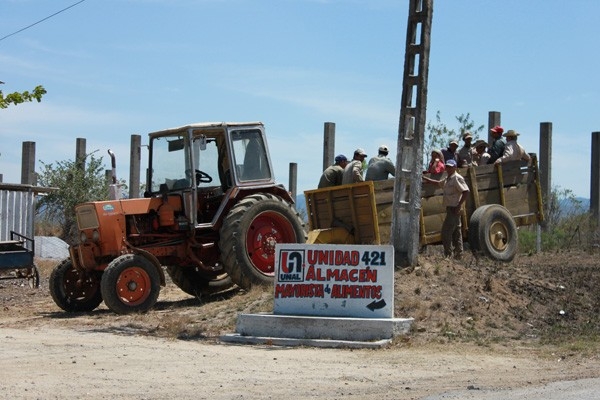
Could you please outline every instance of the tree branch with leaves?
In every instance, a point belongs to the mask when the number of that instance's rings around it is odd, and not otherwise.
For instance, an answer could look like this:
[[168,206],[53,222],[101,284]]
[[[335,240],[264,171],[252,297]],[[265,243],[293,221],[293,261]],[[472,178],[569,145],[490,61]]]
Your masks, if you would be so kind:
[[4,109],[11,105],[17,105],[22,103],[29,102],[36,100],[38,103],[41,102],[42,98],[47,92],[42,85],[38,85],[31,92],[27,91],[21,92],[15,92],[4,95],[0,89],[0,109]]

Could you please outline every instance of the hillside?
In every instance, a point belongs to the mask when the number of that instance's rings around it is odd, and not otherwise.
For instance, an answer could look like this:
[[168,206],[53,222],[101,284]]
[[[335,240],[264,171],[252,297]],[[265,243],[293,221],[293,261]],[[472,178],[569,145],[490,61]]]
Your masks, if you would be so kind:
[[[582,342],[595,346],[600,326],[600,275],[598,268],[597,255],[578,252],[518,256],[511,264],[503,264],[475,258],[468,254],[462,262],[446,260],[435,254],[423,255],[417,267],[397,270],[395,274],[395,316],[415,318],[414,328],[408,338],[400,338],[395,345],[424,345],[432,343],[472,342],[480,344],[516,342],[532,345],[543,344],[556,344],[580,346]],[[146,314],[121,316],[112,313],[103,305],[93,312],[69,314],[63,312],[53,303],[48,291],[48,277],[56,262],[39,261],[42,286],[38,289],[30,289],[19,285],[19,281],[0,281],[0,299],[3,309],[0,327],[50,326],[71,327],[93,326],[117,333],[123,330],[145,335],[179,338],[199,338],[214,341],[220,334],[234,332],[237,313],[272,311],[272,292],[266,289],[254,289],[248,293],[236,289],[208,298],[198,299],[185,294],[170,282],[162,291],[155,309]],[[432,248],[429,253],[434,253],[440,249]]]

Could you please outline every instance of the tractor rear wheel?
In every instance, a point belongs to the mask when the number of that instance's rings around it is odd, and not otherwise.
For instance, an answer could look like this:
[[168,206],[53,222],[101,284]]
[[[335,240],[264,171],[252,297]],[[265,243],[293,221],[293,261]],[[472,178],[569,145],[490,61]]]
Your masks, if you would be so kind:
[[243,199],[230,210],[223,223],[220,233],[219,247],[221,251],[224,268],[235,284],[244,289],[248,289],[255,284],[269,285],[273,283],[275,270],[275,244],[280,243],[304,243],[306,239],[304,224],[300,218],[298,212],[289,204],[282,199],[272,194],[254,194]]
[[160,276],[155,266],[148,260],[141,255],[125,254],[113,260],[104,271],[101,282],[101,290],[104,301],[108,308],[119,314],[125,314],[137,312],[145,312],[152,308],[156,302],[160,291]]
[[65,311],[70,312],[93,311],[102,301],[102,297],[100,287],[100,279],[97,272],[90,274],[74,268],[70,259],[64,259],[52,272],[49,279],[49,286],[51,297],[58,306]]
[[196,297],[200,297],[223,291],[234,285],[230,277],[224,273],[211,278],[197,271],[194,267],[167,266],[167,271],[173,283],[186,293]]

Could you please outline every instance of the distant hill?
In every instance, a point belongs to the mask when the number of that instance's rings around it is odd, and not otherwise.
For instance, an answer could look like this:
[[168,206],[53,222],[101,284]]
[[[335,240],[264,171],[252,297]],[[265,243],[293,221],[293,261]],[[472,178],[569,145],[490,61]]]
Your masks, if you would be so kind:
[[559,205],[562,215],[567,215],[575,213],[580,213],[589,211],[590,205],[590,199],[579,197],[571,199],[562,199]]
[[305,197],[303,193],[302,194],[298,194],[296,197],[296,205],[295,203],[296,208],[300,213],[303,209],[303,211],[306,212],[306,206]]

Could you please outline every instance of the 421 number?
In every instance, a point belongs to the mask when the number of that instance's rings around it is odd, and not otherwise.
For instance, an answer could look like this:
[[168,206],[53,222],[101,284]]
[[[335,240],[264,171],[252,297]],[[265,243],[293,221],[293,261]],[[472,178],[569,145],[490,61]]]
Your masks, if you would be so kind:
[[365,265],[380,266],[386,266],[386,261],[385,257],[386,253],[382,251],[366,251],[363,255],[361,259],[361,260]]

